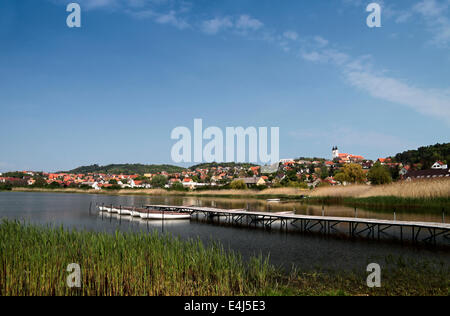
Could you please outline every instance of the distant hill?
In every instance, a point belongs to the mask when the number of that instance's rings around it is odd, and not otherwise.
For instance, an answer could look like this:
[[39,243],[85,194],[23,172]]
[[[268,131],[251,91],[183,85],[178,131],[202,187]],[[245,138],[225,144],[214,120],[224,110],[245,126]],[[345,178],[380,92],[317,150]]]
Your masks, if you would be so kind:
[[450,143],[441,144],[437,143],[439,144],[423,147],[421,147],[416,150],[411,150],[400,153],[391,158],[396,162],[400,162],[404,164],[421,164],[423,169],[428,169],[437,161],[441,161],[445,163],[450,163]]
[[155,165],[133,164],[113,164],[105,166],[100,166],[95,164],[90,166],[84,166],[68,171],[70,173],[83,173],[81,174],[90,173],[95,173],[118,174],[138,174],[142,175],[146,173],[156,173],[164,171],[170,173],[175,173],[183,171],[187,169],[181,167],[170,165]]
[[231,167],[229,168],[238,167],[248,168],[252,167],[257,166],[259,165],[248,163],[236,163],[232,162],[226,163],[218,163],[215,162],[211,163],[204,163],[192,166],[189,168],[190,170],[203,169],[209,169],[215,167],[221,166],[222,167]]

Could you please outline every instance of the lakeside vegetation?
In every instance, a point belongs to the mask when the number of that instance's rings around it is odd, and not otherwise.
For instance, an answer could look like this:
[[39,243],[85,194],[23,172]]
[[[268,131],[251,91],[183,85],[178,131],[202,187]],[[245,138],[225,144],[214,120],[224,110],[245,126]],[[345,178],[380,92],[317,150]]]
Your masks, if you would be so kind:
[[403,152],[391,157],[392,161],[396,162],[400,162],[405,165],[410,164],[417,164],[422,169],[428,169],[432,166],[434,162],[439,161],[450,163],[450,143],[445,143],[441,144],[437,144],[428,146],[421,147],[416,150],[410,150]]
[[438,211],[448,211],[450,208],[450,179],[435,179],[433,180],[426,180],[404,181],[381,185],[376,186],[372,185],[358,185],[327,187],[317,188],[310,193],[308,201],[315,204],[344,205],[358,207],[363,207],[375,209],[379,208],[416,209],[422,209]]
[[441,213],[442,212],[448,213],[450,209],[450,198],[406,198],[391,196],[377,196],[375,197],[360,198],[346,197],[311,197],[307,200],[309,204],[340,205],[362,208],[370,210],[375,210],[396,211],[394,210],[413,212],[419,211],[420,212],[428,211]]
[[52,192],[75,193],[134,195],[166,196],[171,195],[201,196],[212,197],[234,197],[238,198],[242,197],[265,198],[302,198],[307,196],[311,199],[327,199],[355,201],[359,200],[368,202],[377,200],[394,201],[398,201],[402,200],[412,202],[417,202],[421,201],[425,204],[432,201],[439,201],[444,202],[450,200],[450,179],[444,178],[438,178],[440,179],[407,181],[396,182],[384,185],[359,185],[337,186],[322,186],[312,190],[294,187],[266,188],[258,190],[254,189],[215,189],[188,191],[184,190],[153,189],[122,189],[102,191],[90,189],[70,188],[56,188],[10,187],[9,190],[27,192]]
[[426,179],[422,180],[406,181],[401,181],[384,185],[359,185],[337,186],[320,187],[312,191],[309,195],[313,197],[337,197],[354,198],[387,197],[409,198],[422,199],[445,198],[450,198],[450,178],[437,178],[430,180]]
[[[366,274],[353,272],[336,272],[326,271],[306,272],[293,269],[289,274],[270,264],[267,258],[258,257],[245,261],[237,254],[226,250],[219,244],[205,245],[197,240],[184,241],[165,235],[137,233],[117,233],[113,234],[69,231],[59,228],[26,225],[18,222],[4,221],[0,223],[0,295],[108,295],[112,296],[131,295],[203,295],[207,296],[242,295],[449,295],[449,266],[443,262],[409,262],[399,257],[384,257],[382,287],[371,289],[366,286]],[[72,263],[78,263],[81,268],[81,289],[71,289],[66,286],[67,266]]]
[[263,199],[268,198],[277,198],[298,199],[311,191],[298,188],[272,188],[259,191],[260,190],[241,190],[227,189],[186,191],[186,190],[150,189],[128,189],[106,190],[101,190],[69,188],[43,188],[21,187],[14,187],[10,189],[10,191],[21,192],[41,192],[64,193],[96,194],[113,195],[137,195],[160,196],[186,196],[209,197],[238,198],[259,198]]
[[74,188],[47,188],[14,187],[8,189],[18,192],[40,192],[63,193],[117,195],[162,196],[179,196],[211,198],[246,199],[258,199],[263,200],[270,199],[295,200],[307,204],[341,205],[345,206],[363,208],[376,211],[402,211],[409,212],[424,211],[444,213],[448,213],[450,209],[450,179],[444,178],[396,182],[384,185],[371,185],[323,186],[312,190],[293,187],[269,188],[260,190],[252,189],[235,189],[197,190],[193,191],[172,189],[120,189],[98,190]]

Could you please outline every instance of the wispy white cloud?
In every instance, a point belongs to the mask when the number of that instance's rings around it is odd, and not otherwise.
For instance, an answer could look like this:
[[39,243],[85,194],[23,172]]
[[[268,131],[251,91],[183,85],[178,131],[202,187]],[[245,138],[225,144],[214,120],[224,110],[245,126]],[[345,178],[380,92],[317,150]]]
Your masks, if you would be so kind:
[[202,31],[208,34],[216,34],[221,31],[224,30],[234,27],[234,23],[232,21],[230,17],[219,17],[212,19],[203,21],[202,24]]
[[212,19],[206,20],[201,23],[201,28],[205,33],[210,34],[216,34],[222,31],[229,30],[233,30],[237,32],[242,34],[246,34],[251,31],[256,31],[262,28],[264,25],[261,21],[248,15],[244,14],[237,17],[232,17],[228,16],[222,17],[216,17]]
[[263,27],[264,24],[260,21],[248,15],[241,15],[238,19],[236,23],[236,28],[239,30],[246,31],[251,30],[255,31]]
[[[380,4],[382,8],[383,19],[392,19],[397,23],[402,23],[413,22],[424,23],[427,29],[432,36],[431,43],[435,45],[446,47],[450,44],[450,19],[449,21],[450,0],[422,0],[414,1],[410,7],[398,9],[398,3],[379,0],[375,2]],[[367,4],[375,1],[371,0],[342,0],[343,4],[359,7],[367,6]]]
[[342,65],[349,61],[350,57],[346,54],[339,51],[335,49],[326,49],[322,50],[318,50],[310,51],[301,50],[301,57],[306,60],[314,62],[327,63],[331,63],[337,65]]
[[178,28],[179,29],[185,29],[189,27],[190,26],[188,22],[187,22],[183,19],[177,16],[177,13],[174,11],[170,11],[169,13],[165,14],[161,14],[157,16],[155,20],[157,23],[164,24],[168,24]]
[[435,0],[423,0],[413,6],[411,14],[415,13],[423,18],[427,27],[432,34],[432,43],[441,46],[447,46],[450,42],[450,23],[449,14],[450,0],[439,2]]
[[338,67],[349,85],[364,91],[374,98],[405,106],[419,113],[439,119],[443,120],[450,125],[450,90],[441,90],[420,88],[396,78],[391,77],[387,75],[387,71],[381,71],[377,68],[373,66],[373,60],[372,56],[368,55],[357,57],[353,57],[336,49],[323,48],[310,51],[302,51],[300,55],[303,59],[310,62],[325,63]]
[[[248,35],[252,32],[258,35],[260,39],[279,46],[282,50],[288,52],[294,49],[299,52],[299,56],[307,61],[325,63],[335,66],[339,69],[350,86],[364,91],[374,98],[405,106],[419,113],[441,119],[450,124],[450,96],[449,91],[421,88],[396,78],[390,77],[387,71],[373,71],[380,68],[372,67],[373,59],[370,55],[362,56],[351,56],[330,43],[327,39],[318,35],[310,37],[299,35],[296,31],[290,30],[278,32],[266,27],[263,22],[247,14],[232,16],[225,16],[208,19],[193,24],[191,27],[211,35],[228,30],[240,34]],[[190,11],[190,3],[166,0],[78,0],[82,3],[87,3],[91,9],[106,7],[123,7],[132,17],[153,19],[156,23],[170,25],[180,29],[185,29],[191,26],[184,14]],[[382,1],[380,2],[385,10],[399,22],[407,20],[414,16],[420,16],[426,21],[426,25],[433,33],[433,43],[448,44],[450,40],[450,23],[447,15],[450,5],[450,0],[421,0],[409,9],[401,12],[387,5]],[[359,6],[366,5],[370,0],[342,0],[348,4]],[[162,13],[161,7],[165,8],[166,13]]]
[[283,37],[290,40],[295,41],[299,38],[299,36],[297,32],[293,31],[286,31],[283,33]]
[[346,74],[348,80],[351,85],[369,93],[373,97],[406,106],[422,114],[445,120],[450,125],[450,95],[449,91],[423,89],[409,85],[397,79],[386,76],[373,74],[369,72],[359,71],[349,71]]
[[[190,27],[190,25],[182,15],[189,12],[191,5],[189,2],[184,1],[162,0],[77,0],[76,2],[80,4],[82,10],[90,10],[121,11],[132,17],[139,19],[151,19],[157,23],[170,25],[182,30]],[[54,3],[62,5],[66,5],[68,1],[62,0],[49,0]]]
[[314,39],[316,42],[320,47],[324,47],[328,45],[328,40],[327,40],[320,36],[315,36]]
[[[120,7],[124,2],[124,0],[77,0],[76,3],[80,4],[83,10],[91,10],[108,8],[109,9],[114,9]],[[52,2],[56,4],[62,5],[66,5],[71,2],[69,1],[70,2],[63,0],[49,0]],[[130,0],[131,3],[132,0]]]

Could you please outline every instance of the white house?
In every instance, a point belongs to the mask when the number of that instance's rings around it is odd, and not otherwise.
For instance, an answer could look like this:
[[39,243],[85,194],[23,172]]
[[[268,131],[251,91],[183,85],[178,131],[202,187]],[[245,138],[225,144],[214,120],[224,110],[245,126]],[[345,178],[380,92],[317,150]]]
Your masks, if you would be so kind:
[[447,164],[442,163],[444,162],[438,161],[436,162],[435,162],[431,168],[432,169],[446,169],[448,168]]
[[294,162],[294,159],[280,159],[280,161],[279,162],[283,164],[285,163],[289,163]]

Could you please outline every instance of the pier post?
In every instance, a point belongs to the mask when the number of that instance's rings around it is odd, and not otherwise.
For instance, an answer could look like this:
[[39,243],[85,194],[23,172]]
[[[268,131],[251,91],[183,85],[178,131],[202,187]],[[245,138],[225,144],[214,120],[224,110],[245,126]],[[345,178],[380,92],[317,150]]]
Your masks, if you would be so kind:
[[380,224],[378,224],[377,227],[378,228],[377,235],[377,239],[379,242],[380,238]]
[[435,247],[437,242],[436,239],[436,228],[433,228],[433,240]]
[[325,216],[324,206],[322,203],[322,216]]
[[164,220],[165,212],[165,208],[163,208],[162,211],[163,216],[162,217],[162,233],[164,233]]
[[445,225],[445,210],[443,207],[442,212],[442,221]]

